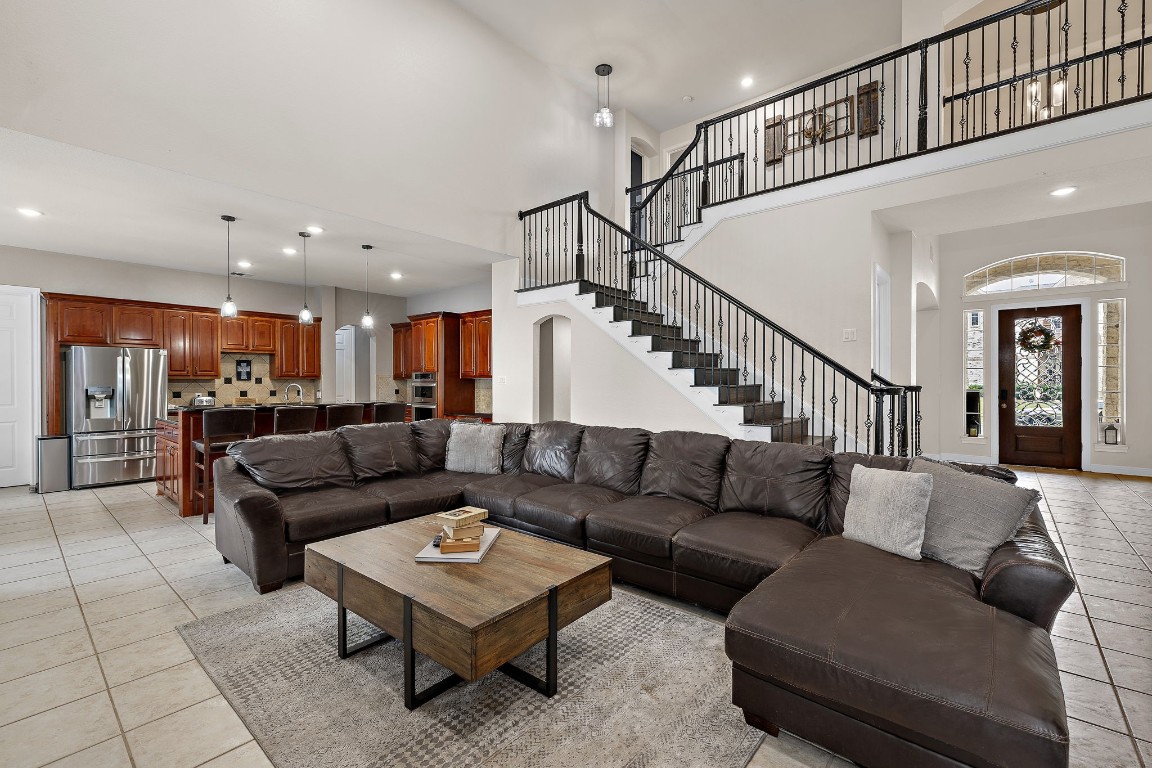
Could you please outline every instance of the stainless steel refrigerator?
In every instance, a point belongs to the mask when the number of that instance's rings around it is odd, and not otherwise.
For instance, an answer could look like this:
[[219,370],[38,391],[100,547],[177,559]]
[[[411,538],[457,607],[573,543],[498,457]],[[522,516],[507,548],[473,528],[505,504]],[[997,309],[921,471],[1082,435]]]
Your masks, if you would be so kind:
[[167,350],[157,349],[73,346],[66,351],[65,399],[72,457],[71,487],[78,488],[150,479],[155,476],[156,451],[155,420],[167,414]]

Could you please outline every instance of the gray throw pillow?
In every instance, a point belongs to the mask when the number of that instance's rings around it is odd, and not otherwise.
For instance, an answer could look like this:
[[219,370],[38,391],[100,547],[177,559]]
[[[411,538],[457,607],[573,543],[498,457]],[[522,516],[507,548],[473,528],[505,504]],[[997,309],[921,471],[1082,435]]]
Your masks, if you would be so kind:
[[1024,520],[1036,509],[1040,496],[1036,491],[967,472],[917,457],[908,467],[908,472],[929,474],[934,482],[928,510],[923,555],[968,571],[980,579],[993,551],[1015,534]]
[[500,474],[502,466],[502,450],[506,429],[504,425],[476,424],[453,422],[446,449],[445,469],[449,471],[490,474]]
[[857,464],[852,470],[850,491],[845,512],[844,538],[854,540],[912,560],[920,560],[925,530],[925,522],[933,486],[933,477],[929,475],[918,475],[900,471],[871,468]]

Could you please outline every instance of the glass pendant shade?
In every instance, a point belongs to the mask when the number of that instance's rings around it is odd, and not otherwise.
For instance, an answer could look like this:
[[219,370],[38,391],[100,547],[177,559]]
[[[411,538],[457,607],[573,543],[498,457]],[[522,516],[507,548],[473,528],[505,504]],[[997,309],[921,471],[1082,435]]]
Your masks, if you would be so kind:
[[313,315],[306,303],[299,313],[299,321],[301,325],[312,325],[314,321]]
[[611,128],[614,124],[614,116],[608,107],[603,107],[594,114],[594,126],[598,128]]
[[361,319],[360,324],[363,329],[370,329],[374,328],[374,319],[369,312],[365,312],[365,313]]
[[229,294],[221,305],[220,314],[222,318],[235,318],[238,314],[238,307]]
[[[607,64],[600,64],[594,69],[598,78],[597,83],[597,104],[598,108],[593,117],[593,125],[597,128],[612,128],[614,124],[614,116],[610,109],[610,78],[613,68]],[[601,81],[603,81],[605,94],[602,105],[600,100],[601,90]]]

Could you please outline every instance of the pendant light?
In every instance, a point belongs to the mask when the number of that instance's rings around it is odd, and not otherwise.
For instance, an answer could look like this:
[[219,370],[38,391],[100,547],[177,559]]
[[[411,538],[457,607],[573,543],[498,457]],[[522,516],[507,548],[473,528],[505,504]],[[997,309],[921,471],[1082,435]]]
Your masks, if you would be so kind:
[[[610,75],[613,70],[612,66],[607,64],[599,64],[594,71],[598,77],[597,86],[597,104],[598,108],[594,116],[593,125],[599,128],[612,128],[614,124],[614,116],[610,109]],[[602,106],[600,102],[600,80],[605,82],[605,98]]]
[[312,235],[308,232],[302,231],[298,233],[303,240],[302,250],[304,267],[304,296],[303,306],[298,316],[299,321],[301,325],[312,325],[314,321],[313,315],[308,306],[307,299],[308,284],[307,283],[307,248],[306,250],[307,239]]
[[360,324],[363,329],[369,330],[374,327],[374,319],[371,314],[369,306],[369,268],[368,251],[372,250],[374,246],[367,244],[361,246],[365,253],[365,311]]
[[231,223],[235,221],[236,217],[229,215],[223,215],[219,218],[226,222],[227,231],[226,240],[226,275],[227,285],[226,298],[222,304],[220,310],[221,317],[226,318],[233,318],[237,317],[238,309],[230,294],[230,280],[231,276],[230,257],[230,229]]

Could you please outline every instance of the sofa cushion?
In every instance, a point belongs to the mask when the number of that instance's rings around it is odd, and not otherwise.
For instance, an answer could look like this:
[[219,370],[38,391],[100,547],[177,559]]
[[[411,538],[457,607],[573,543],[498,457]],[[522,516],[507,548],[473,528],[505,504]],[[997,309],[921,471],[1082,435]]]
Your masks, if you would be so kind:
[[846,506],[844,538],[867,544],[912,560],[920,560],[925,534],[925,523],[933,488],[932,476],[925,474],[876,469],[858,465],[853,468],[851,495]]
[[351,487],[355,484],[355,477],[345,452],[343,443],[335,431],[323,431],[300,435],[274,435],[232,443],[226,453],[243,467],[256,482],[266,488],[277,490],[316,488],[324,486]]
[[832,454],[821,447],[784,443],[767,443],[759,441],[733,440],[727,454],[719,504],[721,511],[745,511],[793,519],[813,528],[821,527],[826,506]]
[[625,550],[656,558],[670,559],[672,552],[672,538],[679,530],[712,514],[711,510],[698,504],[678,499],[655,496],[638,496],[626,498],[613,504],[593,510],[585,518],[586,536],[590,543],[594,540]]
[[293,542],[305,542],[328,538],[349,532],[386,523],[388,519],[388,503],[383,499],[371,497],[357,490],[342,488],[321,488],[301,491],[290,491],[278,495],[285,524],[285,535],[287,540]]
[[843,533],[846,506],[850,493],[853,468],[858,465],[873,468],[904,471],[911,462],[905,458],[855,453],[835,453],[832,458],[830,482],[823,532],[839,535]]
[[750,590],[782,566],[819,536],[813,528],[791,519],[738,511],[716,514],[682,528],[673,538],[672,555],[676,571],[743,590]]
[[463,489],[465,503],[488,510],[490,514],[510,518],[514,517],[513,508],[515,498],[543,487],[561,484],[562,480],[549,476],[523,472],[516,475],[505,475],[489,476],[484,479],[470,483]]
[[1036,508],[1041,497],[1039,492],[962,471],[958,468],[916,457],[910,464],[907,472],[933,477],[933,486],[928,507],[923,549],[925,555],[968,571],[981,578],[993,550],[1009,539]]
[[531,425],[524,423],[504,423],[505,435],[502,450],[502,472],[506,474],[515,474],[520,472],[523,459],[523,455],[527,445],[531,429]]
[[412,422],[410,426],[417,449],[419,472],[427,472],[444,468],[447,440],[448,442],[452,421],[443,419],[426,419]]
[[399,476],[379,479],[366,484],[357,490],[371,497],[385,500],[388,505],[388,519],[393,522],[451,509],[461,506],[463,495],[460,489],[447,484],[433,482],[419,477],[407,476]]
[[558,538],[577,545],[583,545],[585,536],[584,520],[590,512],[623,499],[624,495],[617,491],[593,485],[563,483],[538,489],[516,498],[513,507],[513,515],[516,520],[554,532]]
[[502,447],[506,431],[503,425],[465,423],[455,420],[451,425],[450,436],[446,446],[445,469],[452,471],[488,474],[500,474],[502,465]]
[[652,435],[647,456],[641,477],[640,492],[645,495],[664,496],[700,504],[712,510],[717,508],[724,465],[730,441],[727,437],[696,432],[668,431]]
[[550,476],[569,482],[574,480],[575,466],[585,426],[561,421],[553,421],[533,426],[524,453],[522,468],[524,472]]
[[351,425],[339,428],[336,432],[342,442],[355,478],[359,482],[390,474],[416,474],[419,470],[419,462],[410,425],[403,423],[381,423],[379,424]]
[[432,472],[422,474],[420,477],[427,481],[463,490],[464,487],[473,482],[491,477],[491,475],[482,473],[476,473],[456,472],[444,470],[437,470]]
[[726,651],[736,666],[842,713],[969,765],[1037,766],[1067,765],[1067,725],[1060,679],[1049,635],[1037,625],[979,602],[971,574],[932,560],[911,561],[838,536],[816,541],[735,605],[727,620]]
[[589,426],[585,429],[576,463],[574,479],[576,483],[587,484],[608,488],[626,495],[638,495],[640,476],[646,458],[650,433],[644,429]]

